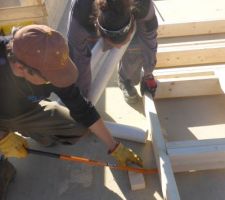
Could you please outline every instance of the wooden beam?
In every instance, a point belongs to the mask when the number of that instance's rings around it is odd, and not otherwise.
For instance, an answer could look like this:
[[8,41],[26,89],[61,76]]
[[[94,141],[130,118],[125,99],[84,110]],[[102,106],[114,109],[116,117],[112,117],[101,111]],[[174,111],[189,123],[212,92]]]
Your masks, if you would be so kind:
[[168,98],[185,97],[194,96],[213,95],[224,94],[223,87],[221,85],[225,78],[225,63],[220,65],[213,65],[205,66],[191,67],[179,68],[163,69],[159,69],[154,71],[154,75],[158,83],[158,87],[156,93],[155,98]]
[[166,145],[167,147],[167,151],[171,161],[174,173],[175,172],[179,172],[195,170],[201,170],[216,169],[225,168],[225,137],[220,139],[197,140],[186,141],[170,142],[169,141]]
[[41,0],[20,0],[20,5],[23,6],[29,6],[34,5],[41,4]]
[[168,23],[164,22],[160,22],[160,24],[158,30],[158,38],[173,37],[196,35],[211,34],[220,33],[224,33],[225,31],[225,19],[217,19],[213,20],[204,20],[200,21],[182,22],[170,22]]
[[136,190],[140,190],[145,188],[146,186],[145,182],[144,175],[140,173],[132,172],[129,171],[128,174],[129,179],[131,187],[131,190],[135,191]]
[[154,153],[159,173],[160,178],[163,197],[164,199],[169,200],[179,200],[180,198],[175,180],[170,161],[169,157],[167,154],[166,146],[164,140],[161,129],[159,121],[153,99],[149,93],[146,93],[143,98],[144,98],[145,112],[146,116],[149,126],[149,131],[152,136],[152,141]]
[[216,65],[206,65],[194,66],[190,66],[175,68],[171,68],[155,69],[153,73],[155,77],[159,78],[157,79],[174,78],[190,77],[201,76],[206,76],[215,75],[215,71],[221,69],[221,68],[225,68],[225,64],[218,64]]
[[217,63],[225,63],[225,40],[223,39],[219,39],[219,40],[195,42],[194,41],[190,42],[186,42],[169,44],[163,44],[159,45],[157,56],[157,68],[174,67],[197,65],[199,65]]
[[12,22],[17,20],[20,21],[26,21],[38,18],[46,18],[47,16],[47,12],[45,8],[45,5],[35,5],[35,6],[17,7],[4,8],[0,8],[0,24],[4,24]]
[[199,96],[210,95],[214,95],[223,94],[223,91],[221,90],[219,82],[217,77],[213,75],[214,76],[199,76],[193,77],[179,78],[159,79],[157,80],[158,86],[156,93],[155,98],[159,99],[162,98],[169,98],[184,97]]

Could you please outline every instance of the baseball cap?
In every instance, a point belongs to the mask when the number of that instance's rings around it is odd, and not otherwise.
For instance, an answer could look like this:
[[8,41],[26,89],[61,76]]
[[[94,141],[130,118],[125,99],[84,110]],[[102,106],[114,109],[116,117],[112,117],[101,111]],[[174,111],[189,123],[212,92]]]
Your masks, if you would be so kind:
[[12,50],[16,58],[21,61],[25,64],[37,70],[49,81],[54,85],[58,87],[66,87],[71,85],[77,81],[78,75],[78,71],[76,65],[72,61],[69,56],[69,49],[66,41],[61,34],[57,31],[45,25],[29,25],[24,27],[23,27],[16,32],[13,38]]

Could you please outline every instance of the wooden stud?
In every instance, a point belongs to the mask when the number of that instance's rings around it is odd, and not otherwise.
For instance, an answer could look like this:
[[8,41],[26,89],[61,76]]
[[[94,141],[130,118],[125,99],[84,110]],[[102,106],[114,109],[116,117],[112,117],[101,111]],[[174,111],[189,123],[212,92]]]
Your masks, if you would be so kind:
[[207,41],[195,42],[190,42],[167,44],[163,44],[159,45],[157,56],[157,68],[174,67],[197,65],[199,65],[221,63],[225,63],[225,39],[220,39],[222,40]]
[[162,79],[158,79],[157,84],[158,82],[158,87],[156,93],[155,98],[159,99],[166,98],[187,97],[195,96],[214,95],[223,94],[223,92],[220,87],[220,85],[218,79],[215,75],[211,75],[213,76],[202,76],[192,77],[178,78]]
[[144,178],[144,175],[139,173],[129,171],[128,174],[129,179],[131,187],[131,188],[133,191],[143,189],[145,189],[146,186]]
[[167,150],[169,157],[170,157],[174,173],[175,172],[179,172],[195,170],[201,170],[216,169],[225,168],[225,138],[221,138],[219,139],[196,140],[186,141],[169,142],[165,145],[167,145]]
[[210,34],[219,33],[223,33],[225,32],[225,28],[224,23],[225,25],[225,20],[223,19],[217,19],[213,20],[204,20],[200,21],[182,22],[161,22],[158,29],[158,38],[172,37],[196,35]]
[[8,23],[26,21],[33,21],[33,19],[42,19],[43,23],[47,21],[47,12],[45,8],[45,5],[34,5],[36,6],[19,7],[1,8],[0,9],[0,25],[4,25]]
[[41,0],[20,0],[20,5],[23,6],[30,6],[34,5],[41,4]]
[[180,200],[180,198],[176,183],[172,169],[171,163],[169,157],[167,153],[166,145],[162,134],[160,125],[153,99],[149,93],[145,93],[144,98],[145,111],[146,117],[148,121],[149,127],[149,131],[152,136],[152,141],[154,153],[159,173],[161,183],[163,198],[167,200]]
[[225,74],[221,72],[223,72],[225,68],[224,64],[219,65],[203,66],[180,68],[166,69],[154,70],[154,74],[158,82],[158,87],[156,93],[155,98],[159,99],[162,98],[166,98],[187,97],[194,96],[213,95],[224,94],[223,88],[225,85],[221,86],[224,79]]

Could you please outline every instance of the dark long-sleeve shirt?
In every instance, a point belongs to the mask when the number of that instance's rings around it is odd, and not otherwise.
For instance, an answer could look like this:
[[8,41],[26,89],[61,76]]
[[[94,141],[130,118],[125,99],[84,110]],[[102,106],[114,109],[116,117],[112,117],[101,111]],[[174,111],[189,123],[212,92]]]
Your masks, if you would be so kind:
[[49,97],[51,92],[53,92],[57,94],[65,105],[70,111],[71,115],[77,122],[81,123],[85,126],[88,127],[97,121],[100,117],[94,106],[86,99],[81,95],[79,89],[73,85],[69,87],[65,88],[58,88],[51,84],[33,85],[35,84],[30,83],[23,78],[18,77],[13,74],[6,56],[5,46],[10,39],[2,36],[0,38],[0,119],[8,119],[16,117],[25,113],[37,106],[40,101]]

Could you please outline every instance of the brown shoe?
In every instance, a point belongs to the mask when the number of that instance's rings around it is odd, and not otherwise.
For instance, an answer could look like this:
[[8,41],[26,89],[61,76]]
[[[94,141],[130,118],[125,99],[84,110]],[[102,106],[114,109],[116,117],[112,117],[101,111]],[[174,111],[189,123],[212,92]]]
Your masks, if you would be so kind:
[[16,171],[13,165],[6,159],[2,156],[0,156],[0,200],[6,200],[8,186],[15,176],[16,172]]

